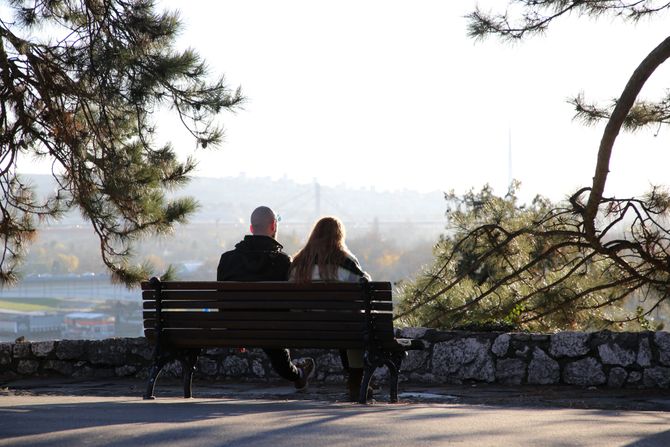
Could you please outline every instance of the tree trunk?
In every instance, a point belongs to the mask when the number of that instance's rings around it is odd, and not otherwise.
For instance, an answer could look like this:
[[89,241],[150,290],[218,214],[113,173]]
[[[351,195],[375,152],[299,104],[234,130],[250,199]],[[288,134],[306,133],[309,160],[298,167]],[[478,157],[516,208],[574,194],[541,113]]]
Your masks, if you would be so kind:
[[588,239],[595,247],[599,246],[595,229],[595,221],[609,171],[609,163],[614,143],[624,122],[640,91],[653,72],[670,57],[670,37],[668,37],[655,48],[639,65],[629,80],[621,94],[606,126],[601,139],[592,187],[586,207],[584,211],[585,231]]

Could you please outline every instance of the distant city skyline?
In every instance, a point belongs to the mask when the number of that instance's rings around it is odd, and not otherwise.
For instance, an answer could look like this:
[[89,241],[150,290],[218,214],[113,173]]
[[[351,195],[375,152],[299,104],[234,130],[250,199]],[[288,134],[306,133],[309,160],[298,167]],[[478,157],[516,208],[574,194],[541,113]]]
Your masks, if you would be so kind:
[[[221,116],[227,138],[220,151],[195,150],[199,165],[196,175],[203,177],[285,177],[301,183],[318,182],[329,186],[374,187],[378,190],[463,191],[489,183],[501,195],[507,187],[510,176],[522,182],[522,198],[540,193],[556,200],[591,182],[602,125],[586,128],[572,120],[573,112],[565,100],[583,91],[588,100],[606,102],[616,98],[643,57],[667,36],[663,13],[652,22],[642,22],[636,26],[616,21],[569,17],[551,25],[546,35],[511,45],[491,38],[479,43],[467,38],[465,16],[478,2],[407,1],[272,2],[194,1],[187,4],[174,0],[160,0],[159,8],[180,9],[185,28],[178,41],[178,48],[193,47],[208,61],[212,75],[225,74],[231,87],[241,86],[248,101],[240,112]],[[645,192],[651,183],[663,185],[670,160],[668,129],[622,134],[615,145],[606,195],[626,196]],[[160,116],[161,139],[172,141],[183,157],[194,152],[194,143],[167,118]],[[652,99],[665,90],[669,72],[666,66],[652,77],[641,96]],[[21,161],[21,172],[46,172],[50,166]],[[479,2],[483,9],[505,7],[506,2]]]
[[[424,193],[409,190],[389,192],[379,191],[373,188],[361,188],[322,186],[317,183],[302,184],[286,179],[257,178],[241,175],[236,177],[216,178],[197,177],[183,187],[170,193],[175,196],[191,196],[198,200],[200,207],[189,219],[189,223],[215,222],[225,224],[235,223],[242,224],[244,232],[248,227],[250,212],[260,204],[271,206],[281,217],[282,226],[299,224],[309,226],[322,215],[337,215],[347,223],[368,226],[375,221],[387,224],[398,224],[409,223],[431,227],[431,233],[437,234],[444,229],[446,204],[442,192],[436,191]],[[44,197],[56,186],[51,176],[26,174],[26,179],[35,186],[39,196]],[[63,219],[51,224],[57,226],[87,224],[78,212],[71,212]]]

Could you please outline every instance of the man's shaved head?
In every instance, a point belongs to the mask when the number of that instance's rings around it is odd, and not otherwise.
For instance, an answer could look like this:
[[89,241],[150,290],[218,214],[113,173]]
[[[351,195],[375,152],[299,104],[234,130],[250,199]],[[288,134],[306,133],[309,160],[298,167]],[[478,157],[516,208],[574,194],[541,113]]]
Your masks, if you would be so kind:
[[253,235],[264,235],[274,237],[276,236],[276,215],[268,206],[260,206],[252,212],[250,220],[251,225],[250,229]]

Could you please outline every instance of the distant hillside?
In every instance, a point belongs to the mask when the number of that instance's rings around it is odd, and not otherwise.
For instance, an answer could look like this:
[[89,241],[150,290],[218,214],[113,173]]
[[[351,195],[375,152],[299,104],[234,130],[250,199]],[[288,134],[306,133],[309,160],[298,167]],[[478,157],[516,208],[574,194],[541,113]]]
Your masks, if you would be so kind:
[[[194,178],[186,187],[172,194],[176,196],[194,196],[200,203],[202,208],[191,218],[191,222],[247,222],[250,211],[258,205],[265,204],[276,210],[285,222],[299,223],[310,223],[319,215],[337,215],[346,222],[371,222],[375,220],[382,222],[416,222],[440,225],[444,220],[444,201],[442,192],[422,193],[413,191],[379,192],[372,189],[352,189],[344,187],[317,186],[316,184],[300,184],[288,179],[253,178],[242,176],[223,178]],[[48,175],[26,175],[42,197],[54,189],[54,180]],[[82,220],[75,212],[65,218],[65,223],[71,223]]]

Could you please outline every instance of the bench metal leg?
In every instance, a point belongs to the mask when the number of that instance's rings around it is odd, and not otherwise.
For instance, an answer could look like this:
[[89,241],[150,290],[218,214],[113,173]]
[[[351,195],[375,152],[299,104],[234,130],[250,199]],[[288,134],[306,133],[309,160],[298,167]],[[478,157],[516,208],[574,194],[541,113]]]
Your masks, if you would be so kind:
[[184,355],[180,357],[180,361],[182,366],[183,380],[184,398],[192,398],[192,378],[195,371],[198,357],[199,353],[199,349],[194,351],[187,351]]
[[156,382],[164,366],[169,362],[169,358],[165,357],[161,357],[155,361],[150,370],[148,379],[147,386],[143,399],[147,400],[151,400],[155,399],[154,392]]
[[367,403],[367,392],[370,382],[375,371],[378,367],[387,366],[390,374],[390,403],[398,403],[398,391],[399,373],[402,361],[407,354],[403,351],[397,352],[378,352],[366,353],[365,360],[366,365],[363,379],[361,385],[359,396],[359,403],[363,404]]
[[406,354],[405,352],[400,352],[398,353],[394,353],[391,357],[391,359],[387,360],[385,363],[389,370],[390,374],[390,399],[389,399],[391,403],[398,403],[398,389],[399,373],[402,361]]
[[177,360],[181,363],[184,391],[184,398],[191,398],[191,391],[192,377],[196,367],[198,357],[200,353],[200,349],[178,350],[165,350],[161,349],[155,356],[154,362],[150,370],[146,390],[143,398],[146,400],[155,400],[154,391],[157,380],[165,366],[173,361]]
[[367,366],[364,370],[364,374],[361,383],[359,393],[359,398],[358,402],[361,404],[367,404],[367,400],[368,388],[373,375],[375,370],[376,370],[376,366]]

